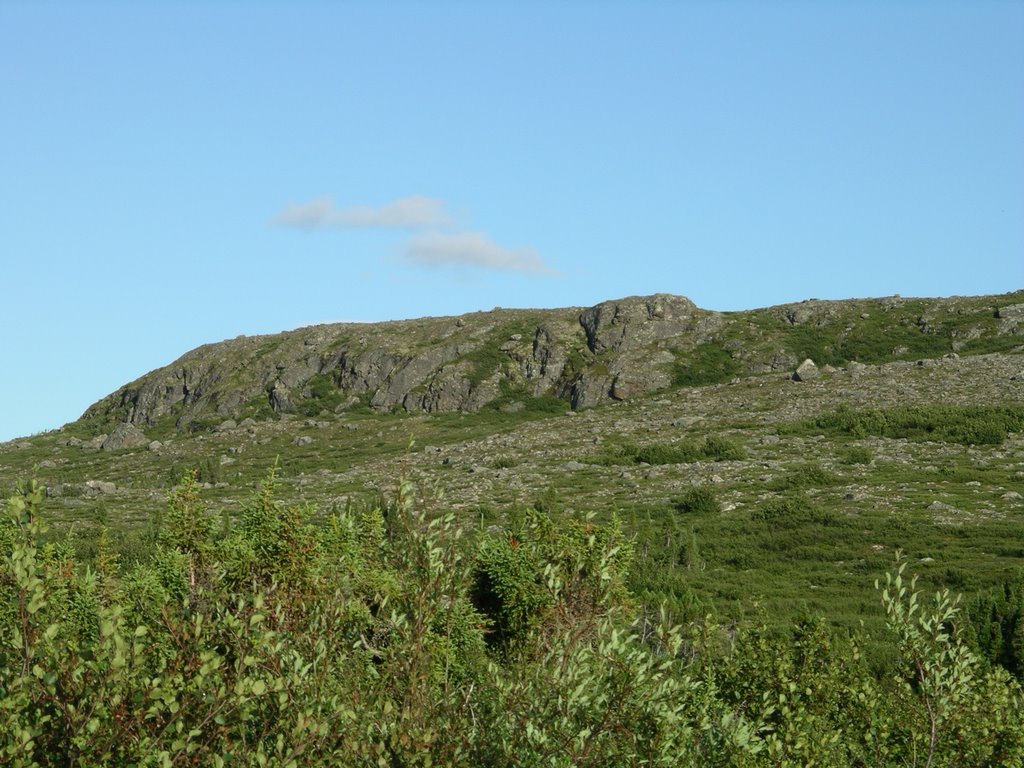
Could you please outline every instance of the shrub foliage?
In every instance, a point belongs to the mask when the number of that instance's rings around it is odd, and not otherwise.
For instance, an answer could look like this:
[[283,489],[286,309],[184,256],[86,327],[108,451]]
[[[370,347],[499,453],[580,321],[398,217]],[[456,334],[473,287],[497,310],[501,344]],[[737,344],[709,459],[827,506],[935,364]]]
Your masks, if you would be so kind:
[[[924,601],[899,563],[880,591],[896,661],[881,673],[868,667],[856,639],[832,637],[821,620],[808,619],[785,638],[756,627],[737,633],[707,621],[676,627],[634,603],[624,586],[632,550],[615,520],[606,525],[530,512],[513,528],[466,535],[453,514],[423,501],[403,485],[393,503],[365,511],[345,510],[314,522],[313,510],[278,503],[271,472],[233,526],[215,526],[191,475],[173,491],[145,563],[121,564],[100,540],[93,563],[78,563],[69,544],[45,542],[41,488],[27,483],[8,502],[0,542],[0,763],[12,766],[459,766],[739,766],[828,765],[1013,766],[1024,760],[1024,717],[1019,686],[1002,669],[989,667],[957,634],[957,601],[945,593]],[[766,520],[794,513],[765,508]],[[687,503],[707,503],[696,490]]]

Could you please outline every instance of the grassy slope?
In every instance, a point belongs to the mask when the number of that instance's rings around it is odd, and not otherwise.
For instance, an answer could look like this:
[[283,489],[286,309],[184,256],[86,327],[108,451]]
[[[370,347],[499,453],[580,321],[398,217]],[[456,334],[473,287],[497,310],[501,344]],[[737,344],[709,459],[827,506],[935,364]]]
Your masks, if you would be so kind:
[[[166,492],[185,469],[197,466],[212,486],[205,493],[211,510],[233,513],[273,462],[280,462],[283,496],[329,509],[333,504],[370,503],[404,477],[445,492],[445,502],[479,525],[500,524],[528,504],[541,505],[557,514],[618,514],[636,534],[639,553],[632,586],[643,601],[668,602],[679,616],[711,611],[735,619],[762,613],[774,622],[821,609],[848,627],[878,617],[870,582],[890,565],[897,547],[916,560],[925,581],[969,592],[1004,580],[1024,564],[1024,504],[1004,495],[1024,488],[1024,435],[1015,431],[1000,445],[971,445],[829,431],[808,421],[843,404],[861,410],[919,404],[1024,406],[1024,384],[1009,381],[1024,361],[1018,354],[991,358],[967,358],[923,366],[895,363],[857,378],[842,372],[798,385],[776,373],[746,378],[738,383],[685,387],[573,415],[548,398],[523,411],[432,415],[376,414],[364,409],[317,421],[296,417],[261,422],[251,430],[152,435],[168,440],[163,450],[108,453],[63,445],[69,434],[90,432],[87,424],[0,446],[0,483],[35,475],[52,489],[47,512],[88,551],[100,526],[108,525],[129,559],[150,518],[163,507]],[[959,309],[911,299],[887,311],[875,300],[845,305],[823,325],[789,323],[779,308],[729,315],[718,345],[745,333],[748,347],[776,347],[784,337],[792,353],[841,362],[844,355],[868,362],[906,358],[946,354],[970,327],[995,323],[993,308],[1024,298],[1013,296],[964,300]],[[698,445],[710,435],[742,447],[743,459],[691,458],[680,446]],[[966,340],[959,353],[1019,349],[1020,336],[989,334]],[[626,442],[679,462],[645,466],[631,459],[607,461]],[[687,490],[707,485],[719,507],[686,505]],[[721,354],[706,354],[703,380],[723,379]],[[116,494],[94,494],[83,485],[90,479],[117,483]],[[496,363],[484,349],[473,358],[474,371]],[[917,318],[926,316],[928,327],[943,333],[923,333]],[[503,326],[490,335],[506,339],[510,329]],[[301,435],[313,442],[295,445]]]

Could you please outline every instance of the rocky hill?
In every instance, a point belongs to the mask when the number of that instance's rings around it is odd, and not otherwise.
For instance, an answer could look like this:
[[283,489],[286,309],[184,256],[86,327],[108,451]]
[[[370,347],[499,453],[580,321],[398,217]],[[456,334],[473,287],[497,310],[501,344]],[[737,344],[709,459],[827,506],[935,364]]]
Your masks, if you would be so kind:
[[101,434],[123,423],[142,430],[203,429],[229,419],[267,420],[287,413],[315,417],[363,408],[378,412],[473,412],[485,407],[515,411],[537,398],[557,398],[575,411],[677,386],[719,383],[747,375],[793,370],[808,357],[819,366],[840,366],[852,361],[869,364],[1015,350],[1024,344],[1024,291],[999,296],[934,299],[889,298],[839,301],[812,300],[751,311],[724,313],[701,309],[685,297],[660,294],[604,302],[593,307],[546,310],[496,310],[460,316],[370,324],[320,325],[268,336],[245,337],[203,346],[127,385],[89,408],[83,418]]
[[735,313],[703,311],[684,298],[659,295],[562,310],[507,310],[369,325],[328,325],[204,346],[120,389],[59,430],[0,444],[0,482],[8,492],[19,479],[36,478],[46,490],[45,515],[54,532],[88,554],[106,537],[127,564],[144,555],[171,490],[188,471],[197,471],[207,509],[227,531],[239,519],[267,471],[276,466],[277,497],[320,518],[338,509],[372,507],[391,497],[404,479],[425,502],[454,511],[473,532],[512,525],[525,508],[541,509],[556,520],[589,514],[621,521],[637,547],[631,589],[645,605],[668,604],[679,618],[714,611],[737,620],[760,608],[786,620],[820,608],[848,628],[877,613],[871,584],[903,549],[927,583],[976,594],[1024,575],[1024,292],[984,297],[815,301]]

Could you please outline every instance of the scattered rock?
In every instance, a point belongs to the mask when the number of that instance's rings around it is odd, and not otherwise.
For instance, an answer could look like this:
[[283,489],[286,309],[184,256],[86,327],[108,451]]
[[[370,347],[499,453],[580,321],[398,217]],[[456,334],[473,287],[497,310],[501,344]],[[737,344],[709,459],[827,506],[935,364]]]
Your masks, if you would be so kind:
[[93,480],[90,480],[85,482],[85,487],[95,495],[98,494],[112,494],[116,492],[117,488],[113,482]]
[[562,465],[562,468],[568,471],[574,471],[584,469],[588,466],[587,465],[573,460],[566,463]]
[[313,438],[309,436],[303,435],[297,437],[292,441],[294,445],[299,446],[303,446],[311,444],[313,442]]
[[1010,501],[1014,501],[1022,499],[1022,495],[1015,491],[1010,491],[1000,495],[1002,500]]
[[236,421],[232,419],[227,419],[219,424],[214,430],[218,432],[223,432],[235,429],[239,426]]
[[676,418],[671,421],[671,425],[675,427],[689,428],[699,423],[705,419],[701,416],[685,416]]
[[99,445],[103,451],[109,452],[140,447],[148,444],[149,440],[141,429],[129,423],[122,423],[117,425],[109,436]]
[[818,377],[821,373],[812,359],[808,358],[803,361],[792,375],[793,380],[799,382],[805,382]]
[[355,395],[351,395],[343,401],[334,409],[335,413],[341,413],[360,404],[360,398]]
[[156,452],[161,450],[165,446],[160,441],[154,440],[149,443],[147,447],[149,451]]
[[1000,319],[1024,320],[1024,303],[999,308],[995,316]]

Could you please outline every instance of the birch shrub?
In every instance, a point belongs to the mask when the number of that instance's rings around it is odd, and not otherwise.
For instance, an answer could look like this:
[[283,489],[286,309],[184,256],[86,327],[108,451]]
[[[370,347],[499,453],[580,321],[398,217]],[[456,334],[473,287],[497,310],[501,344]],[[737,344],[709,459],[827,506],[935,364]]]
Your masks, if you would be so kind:
[[102,541],[92,562],[78,563],[69,545],[45,542],[43,492],[27,483],[7,502],[0,538],[0,764],[14,766],[786,766],[1014,766],[1023,763],[1024,727],[1018,683],[970,652],[958,637],[955,597],[921,598],[900,561],[879,594],[889,622],[894,662],[879,673],[864,660],[856,638],[835,637],[822,620],[810,618],[783,637],[758,627],[722,627],[709,620],[675,627],[635,602],[624,586],[631,559],[631,545],[614,521],[607,525],[531,512],[513,529],[466,535],[453,514],[402,487],[394,504],[364,512],[346,510],[313,523],[312,509],[278,504],[271,472],[233,526],[216,526],[189,475],[172,493],[144,564],[122,564]]

